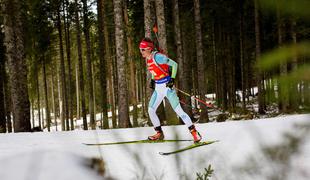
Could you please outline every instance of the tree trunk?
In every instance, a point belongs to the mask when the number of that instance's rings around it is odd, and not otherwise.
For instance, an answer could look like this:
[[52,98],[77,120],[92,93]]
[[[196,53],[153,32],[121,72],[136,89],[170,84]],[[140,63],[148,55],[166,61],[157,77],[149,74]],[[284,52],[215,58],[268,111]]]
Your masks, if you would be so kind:
[[[188,43],[188,39],[185,33],[185,31],[182,31],[183,38],[182,39],[182,46],[184,51],[183,64],[183,68],[180,67],[179,70],[180,70],[179,79],[183,81],[180,82],[180,87],[183,91],[190,92],[192,91],[191,87],[192,77],[191,73],[192,59],[192,55],[191,57],[190,52],[191,50],[189,49],[190,43]],[[193,106],[194,107],[192,103],[191,97],[186,97],[185,99],[185,103],[190,106],[192,106],[192,108],[187,108],[184,109],[189,116],[191,117],[193,116],[192,111]],[[182,97],[183,96],[179,97],[182,98]]]
[[76,80],[75,78],[76,83],[75,81],[76,87],[76,105],[77,103],[76,110],[76,119],[80,119],[81,115],[80,114],[80,91],[79,86],[80,88],[79,81],[79,65],[80,64],[76,63],[75,70]]
[[[6,131],[6,112],[5,101],[6,97],[5,90],[5,79],[6,75],[5,68],[5,48],[3,44],[4,36],[4,35],[1,31],[0,33],[0,133],[5,133]],[[1,8],[0,11],[2,11]]]
[[[189,87],[188,89],[189,84],[188,80],[186,73],[186,67],[183,56],[183,51],[182,46],[183,48],[181,33],[180,21],[179,10],[178,0],[174,0],[172,1],[173,5],[174,33],[174,39],[176,43],[177,50],[176,55],[177,53],[177,57],[176,61],[178,62],[178,80],[180,89],[189,92]],[[186,96],[182,94],[179,94],[180,100],[185,103],[185,105],[181,104],[183,110],[190,116],[192,116],[190,97]]]
[[158,29],[158,38],[159,44],[161,48],[162,49],[168,54],[166,32],[166,25],[165,21],[164,4],[163,0],[155,0],[156,14]]
[[[143,107],[142,109],[143,117],[146,117],[148,121],[148,125],[150,125],[152,124],[150,119],[148,115],[148,103],[150,99],[152,91],[151,90],[147,84],[148,84],[149,80],[150,80],[148,76],[149,72],[145,70],[147,69],[143,67],[145,67],[146,65],[145,60],[144,62],[143,60],[140,64],[143,68],[142,68],[141,72],[142,76],[141,86],[142,96],[142,101]],[[148,78],[145,78],[146,77]]]
[[57,11],[57,25],[59,41],[60,65],[60,69],[61,95],[62,106],[61,117],[61,123],[62,131],[65,131],[66,129],[66,125],[68,120],[67,111],[67,105],[66,80],[65,71],[64,56],[63,43],[62,30],[61,23],[60,10],[60,6]]
[[[256,61],[258,61],[261,56],[261,52],[260,37],[260,24],[259,8],[259,4],[258,0],[254,0],[255,26],[255,43]],[[259,108],[258,110],[259,114],[265,114],[265,103],[264,101],[265,97],[263,85],[263,77],[262,73],[260,69],[256,69],[257,84],[258,90],[258,100]]]
[[[197,64],[198,84],[198,93],[200,97],[204,102],[205,100],[205,96],[207,93],[206,88],[207,90],[206,81],[205,69],[203,53],[202,36],[201,24],[200,5],[200,0],[194,0],[194,11],[195,23],[196,43],[196,48]],[[208,122],[209,120],[207,108],[201,103],[200,102],[200,107],[202,110],[200,118],[200,122]]]
[[215,75],[218,73],[218,69],[217,54],[216,44],[217,45],[215,42],[216,37],[215,30],[215,24],[213,21],[212,26],[212,43],[213,59],[213,63],[214,67],[213,70],[214,68],[213,74],[215,77],[214,76],[215,81],[214,79],[215,88],[216,102],[219,102],[219,97],[218,97],[220,93],[219,92],[219,80],[218,76]]
[[36,80],[36,89],[37,93],[36,91],[37,95],[37,110],[38,114],[39,126],[40,129],[43,129],[42,125],[42,121],[43,117],[41,120],[41,115],[40,108],[41,110],[40,97],[40,93],[39,78],[39,72],[38,67],[39,66],[35,65],[36,66],[35,68],[36,78],[35,76]]
[[35,121],[34,108],[34,102],[33,98],[29,101],[31,101],[31,114],[32,120],[31,118],[32,122],[32,126],[30,127],[34,128],[35,126]]
[[[81,109],[83,120],[83,128],[84,130],[88,130],[88,127],[86,115],[85,99],[84,84],[83,66],[82,51],[82,45],[81,36],[80,23],[78,7],[78,0],[75,0],[75,21],[77,34],[77,38],[78,56],[78,61],[79,79],[79,84],[81,103]],[[79,103],[78,101],[77,103]]]
[[114,4],[114,9],[115,27],[115,31],[116,53],[117,61],[118,83],[118,111],[119,123],[119,127],[124,128],[130,127],[129,126],[129,121],[128,102],[127,89],[126,68],[126,64],[124,50],[125,45],[124,40],[124,30],[123,21],[122,0],[113,0]]
[[107,71],[106,64],[105,47],[104,40],[105,42],[104,35],[104,26],[106,26],[106,24],[104,24],[104,0],[97,0],[97,5],[98,21],[98,25],[99,45],[99,50],[100,70],[100,81],[102,98],[101,101],[101,110],[103,114],[103,127],[104,129],[108,129],[109,128],[108,124],[108,120],[107,101],[108,101],[107,96],[107,79],[106,81],[107,75],[106,77]]
[[229,80],[227,69],[230,68],[227,61],[228,57],[227,57],[229,54],[227,44],[227,33],[223,32],[222,37],[223,41],[222,45],[223,49],[221,53],[222,53],[222,57],[223,59],[221,65],[221,73],[222,75],[221,80],[222,86],[221,84],[222,90],[221,90],[223,102],[223,110],[228,110],[228,95],[229,91],[228,86],[229,83],[228,78]]
[[222,62],[223,56],[222,58],[223,53],[222,52],[223,50],[218,47],[221,47],[223,44],[222,33],[222,29],[220,25],[219,24],[217,30],[218,42],[216,48],[219,49],[218,52],[216,64],[216,70],[217,74],[220,74],[220,76],[218,75],[216,76],[217,86],[216,100],[219,106],[219,107],[223,108],[223,96],[222,89],[223,91],[222,80],[223,79],[222,72]]
[[[11,93],[9,89],[9,86],[8,77],[7,73],[5,73],[4,80],[4,87],[5,103],[5,111],[7,130],[10,134],[13,131],[12,126],[12,120],[11,116],[12,108],[12,104]],[[6,64],[4,64],[4,69],[6,69]]]
[[58,73],[59,71],[59,69],[57,69],[57,86],[58,98],[58,102],[59,114],[61,125],[60,123],[61,127],[62,130],[62,124],[64,123],[63,118],[63,104],[61,92],[61,86],[60,73]]
[[151,25],[152,20],[151,11],[151,1],[153,0],[145,0],[143,1],[144,7],[144,23],[145,37],[151,38],[151,31],[152,23]]
[[[113,80],[114,76],[113,74],[113,70],[111,66],[110,65],[108,69],[110,76],[110,78],[108,78],[108,85],[109,89],[108,87],[109,95],[110,99],[109,100],[111,109],[110,107],[110,109],[112,113],[112,128],[117,128],[116,112],[115,103],[115,98],[114,87],[113,89],[114,85]],[[103,126],[109,126],[109,123],[108,121],[103,123],[106,124]],[[108,62],[112,61],[112,58],[109,58]],[[111,63],[112,65],[112,62]]]
[[133,33],[132,30],[132,26],[129,22],[128,14],[127,9],[127,4],[125,0],[124,2],[124,16],[125,24],[127,28],[126,31],[128,35],[127,37],[128,57],[129,64],[130,68],[130,87],[131,85],[130,92],[130,105],[134,106],[133,107],[132,114],[133,118],[132,119],[133,123],[133,127],[138,127],[138,113],[137,104],[136,90],[137,92],[136,85],[136,69],[135,65],[134,56],[133,41],[130,35]]
[[44,130],[45,127],[45,119],[44,114],[44,110],[43,107],[41,111],[42,117],[42,126]]
[[[290,105],[291,109],[296,110],[298,109],[298,104],[299,104],[302,102],[300,101],[301,97],[301,93],[298,92],[298,86],[299,82],[293,82],[291,85],[292,92],[289,94],[291,94],[297,95],[297,99],[295,96],[290,96]],[[297,41],[296,24],[296,19],[293,17],[292,16],[291,23],[291,32],[292,44],[297,45]],[[292,61],[292,71],[296,71],[298,67],[298,61],[297,52],[294,52],[294,55]]]
[[46,119],[47,127],[48,131],[50,131],[50,127],[51,123],[50,118],[50,113],[48,100],[47,85],[46,73],[46,69],[45,58],[43,54],[42,64],[43,74],[44,91],[45,109]]
[[[116,109],[115,107],[116,103],[116,98],[114,84],[114,79],[116,79],[115,75],[114,74],[114,69],[117,68],[113,66],[114,64],[114,59],[111,54],[112,54],[111,49],[110,39],[109,34],[109,30],[106,25],[108,24],[108,20],[106,16],[106,13],[103,13],[104,17],[103,18],[105,26],[104,27],[104,35],[105,55],[107,60],[107,64],[110,66],[107,66],[107,72],[108,90],[109,98],[111,114],[112,114],[112,128],[117,128]],[[109,120],[108,120],[104,122],[104,127],[109,128]],[[104,4],[107,5],[108,7],[108,4]]]
[[[95,89],[96,85],[95,72],[94,65],[92,62],[91,67],[91,69],[93,77],[92,77],[93,93],[93,101],[94,107],[93,105],[94,111],[93,109],[94,113],[94,122],[96,127],[97,125],[97,120],[96,116],[97,112],[96,107],[96,93]],[[91,47],[91,49],[94,49],[94,47]],[[101,125],[102,127],[102,124]]]
[[[148,72],[146,68],[143,68],[142,74],[146,76],[143,77],[146,77],[146,81],[144,78],[143,82],[144,86],[142,87],[144,91],[144,99],[143,103],[144,109],[144,116],[148,117],[148,124],[150,125],[152,124],[147,114],[148,102],[152,94],[152,89],[148,87],[148,85],[151,80],[151,76],[150,72]],[[152,16],[151,9],[152,6],[151,3],[152,0],[144,0],[144,25],[145,37],[150,38],[151,38]],[[146,62],[145,61],[143,65],[146,66]]]
[[31,131],[30,114],[30,104],[28,95],[27,76],[27,68],[25,54],[24,44],[23,29],[20,3],[15,0],[4,0],[2,6],[4,14],[4,26],[5,38],[4,43],[6,46],[6,52],[8,63],[9,72],[10,78],[10,82],[12,102],[12,109],[14,109],[14,132],[27,132]]
[[12,118],[11,120],[12,104],[11,93],[9,89],[9,83],[8,76],[6,72],[6,63],[3,64],[3,68],[5,71],[4,76],[3,74],[4,80],[4,87],[5,107],[5,111],[7,131],[10,133],[13,131],[12,128]]
[[234,53],[232,49],[232,39],[230,35],[228,33],[227,36],[227,43],[226,41],[227,49],[227,53],[225,53],[227,56],[227,60],[226,58],[227,63],[227,67],[229,67],[226,71],[227,75],[227,79],[228,83],[227,82],[228,88],[228,98],[229,112],[231,113],[235,113],[235,98],[236,100],[235,91],[235,70]]
[[6,126],[5,105],[5,101],[4,84],[5,73],[4,64],[4,54],[2,46],[2,33],[0,32],[0,66],[0,133],[5,133],[6,131]]
[[[70,24],[68,14],[69,2],[68,0],[64,0],[63,2],[64,18],[64,25],[65,35],[66,49],[67,59],[68,83],[68,89],[67,87],[68,93],[67,114],[68,118],[69,117],[69,121],[68,121],[67,122],[67,129],[65,130],[74,130],[73,115],[73,100],[72,81],[72,77],[71,58],[71,47],[70,28]],[[69,123],[70,120],[70,127],[72,128],[69,128]],[[66,10],[65,8],[66,6]],[[67,15],[66,13],[67,11]]]
[[52,102],[54,117],[54,126],[56,127],[56,131],[58,131],[57,122],[58,113],[56,111],[56,105],[55,101],[56,97],[54,91],[55,93],[54,86],[54,73],[52,73],[51,78],[51,86],[52,98]]
[[86,0],[82,0],[83,6],[83,16],[84,28],[83,28],[86,44],[86,57],[87,71],[86,69],[87,77],[88,88],[89,98],[89,107],[90,121],[90,125],[92,129],[95,129],[96,127],[94,116],[94,112],[93,89],[92,77],[91,64],[91,48],[89,31],[90,27],[88,16],[88,11],[87,2]]
[[243,114],[246,110],[246,103],[245,99],[246,93],[245,76],[244,67],[245,67],[244,56],[244,43],[243,41],[244,37],[243,33],[244,29],[243,25],[244,21],[243,6],[244,4],[242,0],[240,3],[239,20],[239,34],[240,58],[241,79],[242,97],[242,108]]
[[[287,112],[288,104],[288,91],[287,86],[286,86],[280,82],[279,82],[278,86],[279,94],[279,110],[284,113]],[[279,3],[283,3],[279,0],[277,0],[277,22],[278,40],[278,44],[280,49],[282,46],[284,33],[283,32],[283,22],[281,14],[281,4]],[[287,63],[285,62],[281,62],[280,65],[280,76],[282,76],[282,77],[287,75]]]

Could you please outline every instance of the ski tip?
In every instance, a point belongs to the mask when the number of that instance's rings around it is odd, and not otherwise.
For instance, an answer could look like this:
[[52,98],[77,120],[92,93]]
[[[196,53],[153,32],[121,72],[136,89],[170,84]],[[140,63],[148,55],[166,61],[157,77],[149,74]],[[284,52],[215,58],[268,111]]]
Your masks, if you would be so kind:
[[194,142],[192,143],[196,145],[205,144],[213,144],[211,143],[219,142],[219,140],[208,140],[206,141],[202,141]]
[[168,155],[168,154],[163,152],[159,152],[160,155]]
[[96,146],[101,144],[91,143],[82,143],[83,145],[90,146]]

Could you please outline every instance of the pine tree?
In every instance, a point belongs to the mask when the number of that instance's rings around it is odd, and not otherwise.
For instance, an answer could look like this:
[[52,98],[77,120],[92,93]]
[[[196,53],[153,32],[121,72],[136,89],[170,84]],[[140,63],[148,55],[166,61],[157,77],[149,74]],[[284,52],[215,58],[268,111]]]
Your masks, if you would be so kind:
[[[197,64],[198,84],[198,89],[199,95],[202,100],[205,100],[205,95],[207,94],[206,87],[206,82],[205,67],[203,55],[202,37],[201,24],[200,5],[200,0],[194,0],[194,13],[195,21],[196,41],[196,48]],[[209,120],[207,108],[202,104],[200,104],[200,109],[201,107],[202,111],[200,118],[200,121],[203,122],[208,122]]]
[[24,43],[22,17],[22,13],[21,4],[16,0],[3,0],[4,20],[4,26],[5,38],[4,43],[6,47],[6,54],[8,62],[8,66],[10,78],[10,84],[12,103],[12,109],[14,109],[13,115],[14,119],[14,132],[28,132],[31,130],[30,115],[30,104],[28,95],[27,78],[27,69],[25,55]]
[[68,122],[67,105],[67,91],[66,76],[65,72],[64,53],[63,42],[62,25],[60,11],[61,6],[61,2],[59,1],[58,0],[57,9],[57,26],[59,42],[60,63],[60,69],[61,89],[61,126],[63,131],[67,130],[66,129],[66,124],[68,125],[67,120]]
[[[75,11],[75,21],[77,34],[76,32],[77,39],[76,37],[77,42],[78,56],[78,72],[79,86],[80,94],[81,105],[81,109],[83,121],[83,128],[84,130],[88,130],[88,127],[86,115],[85,99],[84,84],[83,63],[82,54],[82,48],[81,33],[80,24],[79,11],[79,7],[78,0],[75,0],[75,7],[74,5]],[[78,102],[76,103],[80,103],[80,102]]]
[[124,40],[124,27],[123,16],[123,12],[122,8],[123,8],[122,0],[114,0],[114,8],[115,28],[115,32],[116,52],[117,62],[118,84],[118,111],[119,123],[119,127],[124,128],[129,127],[129,117],[128,98],[127,89],[126,68],[126,64],[124,50],[125,45]]
[[136,95],[136,71],[134,57],[134,48],[132,36],[133,32],[132,31],[133,28],[131,23],[129,20],[129,16],[127,10],[128,8],[126,0],[124,3],[124,17],[126,29],[127,39],[127,45],[128,49],[127,51],[129,64],[130,74],[130,103],[133,107],[132,113],[133,117],[133,126],[136,127],[138,126],[138,113],[137,104],[138,106]]
[[83,30],[85,38],[86,46],[86,63],[87,67],[86,69],[87,77],[87,81],[89,97],[88,102],[89,100],[89,106],[90,122],[91,128],[94,129],[96,128],[96,124],[94,116],[94,105],[93,86],[92,76],[91,63],[92,65],[91,58],[91,52],[90,35],[90,31],[89,33],[90,28],[90,24],[88,14],[88,9],[87,2],[86,0],[82,0],[83,6],[83,19],[84,25]]
[[[258,60],[261,56],[261,46],[260,24],[259,8],[259,4],[258,0],[254,0],[254,5],[255,19],[255,40],[256,44],[255,49],[256,60]],[[263,76],[259,69],[257,69],[256,72],[258,92],[258,98],[259,110],[258,110],[260,114],[265,114],[264,92],[263,81]]]
[[[64,31],[66,48],[67,68],[68,80],[67,92],[68,90],[67,104],[68,108],[67,109],[67,114],[69,119],[66,123],[67,130],[74,130],[73,115],[73,100],[72,81],[72,77],[71,58],[71,44],[70,27],[71,21],[70,23],[71,18],[69,12],[69,1],[67,0],[63,0],[63,7]],[[70,126],[69,124],[70,122]]]
[[0,32],[0,133],[5,133],[6,131],[6,127],[5,104],[5,94],[4,90],[5,76],[5,71],[4,67],[5,59],[4,52],[5,50],[3,44],[3,37],[4,39],[2,32]]
[[97,4],[98,22],[98,27],[99,45],[99,49],[100,69],[100,81],[102,98],[101,103],[102,110],[103,116],[103,127],[104,129],[108,129],[109,127],[108,122],[107,103],[108,105],[107,94],[107,87],[106,78],[107,70],[106,66],[107,62],[105,54],[105,47],[104,40],[105,42],[104,35],[104,26],[106,26],[106,24],[104,24],[104,8],[105,10],[104,1],[102,0],[97,0]]

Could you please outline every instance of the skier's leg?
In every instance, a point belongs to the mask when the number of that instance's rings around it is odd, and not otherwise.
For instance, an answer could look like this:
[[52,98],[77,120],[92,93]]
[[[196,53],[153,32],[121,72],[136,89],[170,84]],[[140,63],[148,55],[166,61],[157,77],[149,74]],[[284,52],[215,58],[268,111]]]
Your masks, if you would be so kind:
[[192,126],[193,124],[191,119],[188,115],[188,114],[184,112],[180,104],[179,99],[174,89],[172,89],[168,88],[167,93],[167,97],[172,107],[176,113],[182,120],[186,125],[188,127]]
[[160,121],[156,113],[156,111],[158,107],[162,101],[164,97],[164,95],[161,91],[161,89],[157,88],[156,88],[152,95],[150,100],[149,102],[148,109],[148,113],[150,117],[152,123],[154,127],[156,127],[160,126]]
[[167,97],[170,103],[174,110],[177,114],[183,121],[187,126],[189,130],[193,137],[193,139],[195,143],[199,142],[202,138],[200,134],[196,129],[194,124],[192,122],[190,118],[187,113],[184,112],[179,102],[179,99],[174,89],[172,89],[168,88],[167,93]]
[[154,91],[149,103],[148,112],[152,123],[156,132],[156,134],[148,137],[149,140],[160,140],[164,139],[164,135],[160,124],[160,121],[156,113],[156,111],[159,105],[162,101],[165,96],[162,90],[161,86],[156,85],[155,91]]

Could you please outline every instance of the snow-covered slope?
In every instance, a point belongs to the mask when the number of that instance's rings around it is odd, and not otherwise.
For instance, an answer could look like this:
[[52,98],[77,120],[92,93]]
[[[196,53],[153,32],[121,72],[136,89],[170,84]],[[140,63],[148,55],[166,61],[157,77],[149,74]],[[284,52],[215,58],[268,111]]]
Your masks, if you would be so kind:
[[[148,144],[136,144],[101,146],[86,146],[81,143],[110,142],[145,139],[149,135],[155,133],[151,127],[107,130],[88,131],[21,133],[0,135],[0,180],[7,180],[42,180],[59,180],[68,179],[72,180],[103,179],[87,166],[90,157],[100,157],[100,152],[106,164],[106,177],[129,180],[134,179],[196,179],[196,172],[203,173],[205,168],[210,164],[214,171],[211,179],[267,179],[275,175],[298,179],[310,179],[310,157],[310,135],[309,131],[310,115],[306,115],[293,115],[267,119],[243,121],[233,121],[222,123],[197,124],[197,128],[205,140],[220,140],[215,144],[204,146],[175,155],[161,156],[157,152],[174,150],[191,144],[191,142]],[[163,127],[167,139],[192,139],[185,125]],[[283,154],[282,150],[293,148],[291,153],[285,154],[285,158],[279,159],[264,155],[261,150],[264,146],[266,155],[266,147],[272,147],[277,148],[273,154],[277,157]],[[284,136],[285,132],[292,135],[286,137],[304,137],[302,141],[295,140],[291,146],[284,146],[289,139]]]

